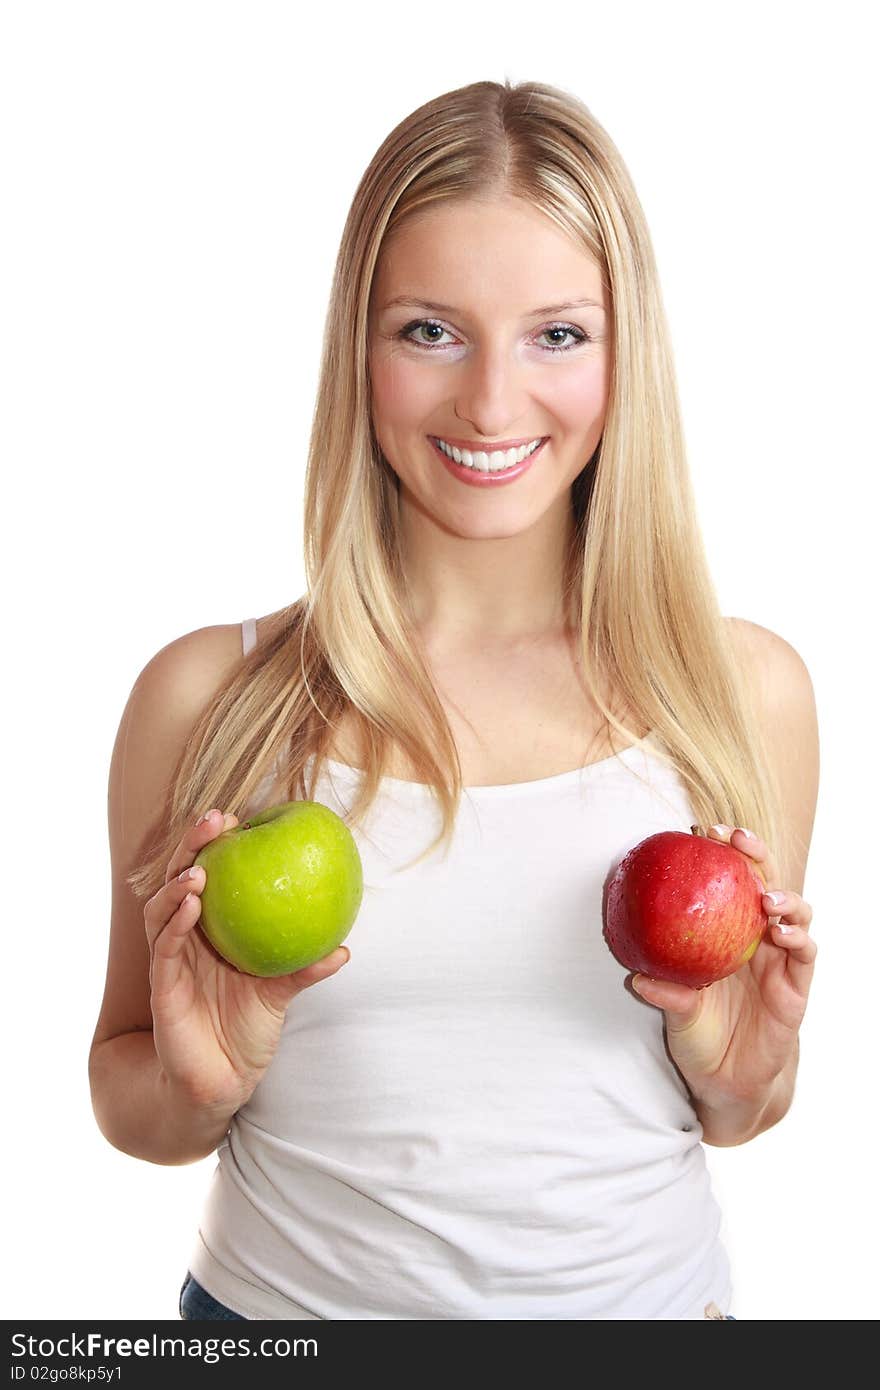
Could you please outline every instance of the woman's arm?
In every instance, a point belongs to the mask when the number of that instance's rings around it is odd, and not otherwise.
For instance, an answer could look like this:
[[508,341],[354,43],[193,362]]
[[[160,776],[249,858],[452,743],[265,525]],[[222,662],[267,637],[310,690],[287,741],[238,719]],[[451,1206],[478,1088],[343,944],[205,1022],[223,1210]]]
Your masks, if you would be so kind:
[[743,666],[748,672],[750,683],[757,693],[760,715],[775,773],[782,792],[783,813],[794,831],[795,850],[790,858],[775,865],[781,884],[798,895],[803,893],[818,797],[820,756],[817,711],[812,680],[804,661],[792,646],[772,631],[741,619],[729,619]]
[[793,1098],[799,1057],[799,1043],[795,1038],[795,1044],[788,1061],[773,1083],[766,1099],[762,1100],[759,1096],[747,1101],[729,1101],[716,1108],[695,1101],[694,1108],[703,1130],[703,1142],[719,1147],[739,1145],[768,1130],[781,1120],[789,1109]]
[[137,1030],[104,1040],[93,1048],[88,1062],[95,1117],[103,1136],[117,1149],[139,1159],[161,1165],[186,1165],[208,1156],[217,1149],[228,1131],[235,1110],[194,1105],[191,1099],[177,1094],[162,1069],[155,1049],[152,1030]]
[[632,987],[650,1003],[664,1010],[669,1053],[690,1092],[706,1143],[722,1146],[744,1143],[777,1123],[792,1105],[798,1061],[798,1032],[806,1006],[817,949],[809,933],[813,910],[801,895],[818,796],[819,752],[816,707],[809,672],[795,649],[768,629],[736,620],[742,658],[757,691],[783,796],[783,811],[793,829],[796,848],[788,862],[777,864],[764,841],[737,828],[713,827],[708,834],[730,842],[761,864],[769,889],[783,895],[777,904],[764,903],[772,926],[747,965],[734,974],[700,990],[636,975]]
[[139,863],[157,828],[169,813],[170,791],[179,758],[203,709],[242,658],[240,627],[215,627],[196,630],[170,643],[148,661],[132,688],[116,735],[109,772],[107,809],[112,881],[110,934],[104,994],[89,1054],[88,1070],[93,1109],[100,1130],[113,1146],[130,1155],[161,1164],[185,1164],[208,1155],[223,1138],[231,1116],[194,1104],[192,1099],[173,1093],[154,1047],[149,952],[142,901],[135,897],[126,877]]

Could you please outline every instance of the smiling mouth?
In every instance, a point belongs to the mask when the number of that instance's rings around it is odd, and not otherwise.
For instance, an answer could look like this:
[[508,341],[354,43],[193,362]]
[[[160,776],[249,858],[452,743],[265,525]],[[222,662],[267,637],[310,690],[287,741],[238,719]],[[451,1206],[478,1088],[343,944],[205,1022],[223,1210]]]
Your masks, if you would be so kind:
[[448,459],[458,465],[479,473],[490,474],[501,473],[520,465],[533,455],[546,441],[547,437],[538,437],[526,445],[506,450],[493,450],[489,451],[461,449],[451,445],[439,437],[429,436],[431,443]]

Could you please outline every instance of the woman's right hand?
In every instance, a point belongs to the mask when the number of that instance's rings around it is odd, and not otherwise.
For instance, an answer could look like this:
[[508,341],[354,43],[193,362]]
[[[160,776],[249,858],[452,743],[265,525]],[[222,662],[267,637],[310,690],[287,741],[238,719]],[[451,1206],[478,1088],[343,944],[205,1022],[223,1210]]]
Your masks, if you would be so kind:
[[[205,844],[239,823],[236,816],[215,811],[188,830],[179,843],[168,866],[163,887],[144,905],[144,920],[150,951],[150,978],[154,1044],[168,1083],[194,1106],[234,1113],[251,1095],[276,1052],[287,1007],[296,994],[335,973],[351,957],[347,947],[340,946],[324,958],[290,975],[262,979],[240,972],[217,953],[197,926],[207,874],[194,860]],[[193,866],[195,877],[180,879]]]

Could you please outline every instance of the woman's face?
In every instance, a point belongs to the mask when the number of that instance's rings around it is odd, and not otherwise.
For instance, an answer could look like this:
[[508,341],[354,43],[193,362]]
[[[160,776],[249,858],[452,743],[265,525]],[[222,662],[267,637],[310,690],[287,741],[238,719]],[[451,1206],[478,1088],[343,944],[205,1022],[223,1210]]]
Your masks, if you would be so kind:
[[[401,499],[456,534],[476,538],[510,536],[533,525],[551,509],[570,515],[569,488],[596,449],[604,427],[609,375],[610,310],[597,264],[543,214],[508,196],[490,203],[471,201],[437,207],[402,224],[380,256],[370,302],[370,364],[373,426],[383,454],[401,482]],[[475,448],[543,440],[530,465],[508,477],[447,464],[432,438]]]

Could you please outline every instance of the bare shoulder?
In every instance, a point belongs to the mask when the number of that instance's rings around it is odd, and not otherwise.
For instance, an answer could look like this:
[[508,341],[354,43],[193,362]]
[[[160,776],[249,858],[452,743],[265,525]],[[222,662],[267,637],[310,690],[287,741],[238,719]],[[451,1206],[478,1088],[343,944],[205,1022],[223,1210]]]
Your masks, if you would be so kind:
[[243,658],[242,633],[240,624],[222,624],[208,626],[188,632],[174,639],[158,651],[146,664],[138,676],[136,684],[143,692],[153,688],[159,691],[172,687],[179,698],[191,694],[196,700],[215,689]]
[[156,652],[146,663],[135,680],[123,716],[120,733],[126,747],[130,745],[130,737],[134,724],[143,731],[160,762],[164,751],[170,760],[188,738],[203,711],[230,680],[243,657],[241,626],[236,623],[202,627],[177,637]]
[[[138,677],[139,683],[146,679],[164,687],[169,681],[177,688],[183,687],[183,693],[191,689],[197,698],[206,693],[213,693],[234,671],[244,657],[242,623],[236,622],[206,626],[186,633],[171,641],[151,658]],[[272,633],[287,610],[282,609],[255,619],[257,647]]]
[[125,834],[127,838],[137,817],[132,814],[132,807],[149,807],[150,818],[137,826],[138,843],[126,846],[136,858],[141,853],[155,816],[162,819],[168,812],[167,798],[178,761],[195,727],[207,707],[231,679],[243,658],[240,626],[236,624],[211,625],[185,633],[165,645],[147,661],[134,682],[120,722],[111,763],[110,783],[111,801],[117,793],[121,819],[114,825],[111,815],[111,840],[122,825],[122,807],[126,813]]
[[786,810],[802,848],[795,862],[785,867],[786,886],[802,894],[808,852],[818,799],[820,752],[817,707],[812,679],[802,656],[787,640],[771,630],[741,618],[727,618],[727,623],[735,649],[748,675],[749,682],[757,697],[757,706],[784,798]]
[[739,659],[755,683],[769,709],[783,709],[792,705],[808,706],[814,702],[814,695],[811,677],[803,658],[793,645],[774,631],[744,618],[728,617],[725,621]]

